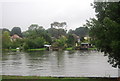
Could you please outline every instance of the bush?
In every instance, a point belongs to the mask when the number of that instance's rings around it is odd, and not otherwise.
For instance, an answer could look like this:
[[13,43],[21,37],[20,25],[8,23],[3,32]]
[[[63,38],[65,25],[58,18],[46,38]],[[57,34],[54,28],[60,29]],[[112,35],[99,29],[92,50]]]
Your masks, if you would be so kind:
[[28,49],[40,48],[44,46],[45,40],[45,39],[41,37],[38,37],[34,39],[29,39],[31,38],[27,39],[26,40],[23,47],[24,47],[25,50]]

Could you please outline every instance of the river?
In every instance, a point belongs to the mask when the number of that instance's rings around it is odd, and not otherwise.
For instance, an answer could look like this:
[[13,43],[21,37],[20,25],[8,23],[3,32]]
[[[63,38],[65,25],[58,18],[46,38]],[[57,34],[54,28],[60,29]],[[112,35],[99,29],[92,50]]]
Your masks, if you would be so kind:
[[113,68],[107,61],[109,59],[107,59],[108,57],[103,55],[103,53],[95,51],[42,51],[38,52],[13,52],[3,53],[2,56],[2,75],[11,75],[28,76],[45,76],[62,77],[118,77],[118,70],[117,68]]

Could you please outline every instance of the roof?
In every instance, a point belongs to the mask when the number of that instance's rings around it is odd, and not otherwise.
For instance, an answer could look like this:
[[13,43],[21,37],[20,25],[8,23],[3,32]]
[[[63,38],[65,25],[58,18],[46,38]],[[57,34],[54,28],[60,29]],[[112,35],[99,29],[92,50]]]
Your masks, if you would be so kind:
[[50,47],[52,45],[43,45],[46,47]]
[[90,44],[88,43],[80,43],[83,44]]

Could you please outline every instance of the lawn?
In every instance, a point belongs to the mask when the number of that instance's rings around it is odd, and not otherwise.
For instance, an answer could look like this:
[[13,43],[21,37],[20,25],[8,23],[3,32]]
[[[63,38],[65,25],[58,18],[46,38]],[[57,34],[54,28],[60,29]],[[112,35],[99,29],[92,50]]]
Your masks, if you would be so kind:
[[[47,49],[45,48],[40,48],[36,49],[28,49],[25,51],[43,51]],[[6,52],[10,51],[15,52],[20,50],[18,49],[4,49],[2,50]]]
[[2,75],[2,81],[117,81],[117,79],[113,78],[88,78],[76,77],[78,78],[72,77],[46,77],[32,76],[8,76],[4,75],[3,77]]
[[45,48],[40,48],[36,49],[29,49],[26,51],[43,51],[47,49]]
[[66,48],[66,50],[73,50],[73,47],[68,47],[70,48]]

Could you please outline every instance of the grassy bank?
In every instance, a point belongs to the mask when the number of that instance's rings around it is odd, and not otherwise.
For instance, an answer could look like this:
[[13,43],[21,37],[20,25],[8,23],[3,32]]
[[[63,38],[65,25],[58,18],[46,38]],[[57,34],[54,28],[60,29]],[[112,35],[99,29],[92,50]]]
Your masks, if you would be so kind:
[[29,79],[31,81],[42,81],[40,80],[45,81],[77,81],[75,80],[80,81],[114,81],[118,80],[114,78],[115,79],[109,78],[88,78],[76,77],[78,78],[72,77],[46,77],[32,76],[9,76],[3,75],[5,76],[2,76],[3,81],[7,80],[12,81],[18,79],[16,80],[18,81],[18,80],[23,81],[23,80],[28,81],[24,79]]
[[74,50],[73,47],[68,47],[70,48],[66,48],[65,50]]
[[45,48],[40,48],[36,49],[29,49],[26,51],[43,51],[47,49]]
[[[40,48],[36,49],[28,49],[25,51],[43,51],[47,49],[45,48]],[[19,49],[3,49],[4,52],[14,51],[13,52],[19,51]],[[24,51],[24,50],[23,49],[23,51]]]
[[88,48],[88,50],[97,50],[97,48]]
[[18,49],[2,49],[2,52],[12,52],[10,51],[14,52],[18,51]]
[[[39,48],[35,49],[28,49],[25,51],[44,51],[48,49],[45,48]],[[4,49],[1,51],[10,52],[8,51],[12,51],[15,52],[20,50],[18,49]],[[64,49],[70,51],[73,50],[75,49],[73,47],[68,47],[70,48],[66,48]],[[88,50],[96,50],[96,48],[88,48]]]

